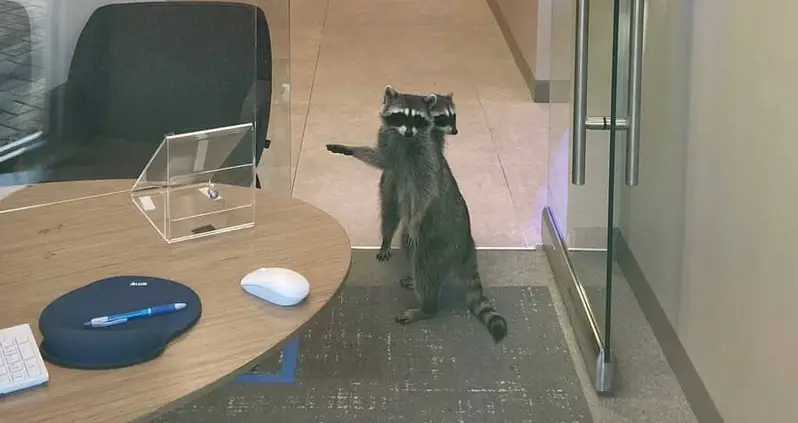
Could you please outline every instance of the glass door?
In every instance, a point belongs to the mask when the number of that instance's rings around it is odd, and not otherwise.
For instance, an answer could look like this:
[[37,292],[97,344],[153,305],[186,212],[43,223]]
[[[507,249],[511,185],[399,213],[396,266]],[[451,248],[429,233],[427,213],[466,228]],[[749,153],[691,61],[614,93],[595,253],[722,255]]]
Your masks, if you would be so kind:
[[623,184],[636,185],[636,144],[626,140],[635,138],[639,99],[640,48],[642,40],[642,0],[558,0],[551,3],[550,133],[549,146],[548,203],[544,213],[544,243],[586,363],[593,377],[597,393],[611,393],[614,368],[612,349],[612,298],[618,212],[618,194]]

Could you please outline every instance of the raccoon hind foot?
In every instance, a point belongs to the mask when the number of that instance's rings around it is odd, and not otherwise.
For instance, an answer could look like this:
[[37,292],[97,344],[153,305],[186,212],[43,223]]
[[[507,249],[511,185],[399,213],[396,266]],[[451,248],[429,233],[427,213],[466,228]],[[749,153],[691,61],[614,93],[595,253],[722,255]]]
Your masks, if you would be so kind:
[[386,250],[379,250],[377,254],[376,255],[377,260],[382,261],[386,261],[390,260],[392,255],[390,249]]
[[413,309],[409,309],[399,313],[395,318],[395,321],[403,325],[411,323],[416,321],[428,319],[433,318],[436,314],[425,312],[418,308]]
[[400,286],[401,286],[406,289],[414,289],[414,279],[412,276],[408,276],[400,279]]

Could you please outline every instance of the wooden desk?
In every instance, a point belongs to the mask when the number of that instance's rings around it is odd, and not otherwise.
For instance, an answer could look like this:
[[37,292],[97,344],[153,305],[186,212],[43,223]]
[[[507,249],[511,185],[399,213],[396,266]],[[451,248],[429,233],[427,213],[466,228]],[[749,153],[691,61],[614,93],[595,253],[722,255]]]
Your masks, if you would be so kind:
[[[197,391],[251,368],[255,361],[295,333],[325,305],[339,288],[347,274],[351,259],[349,239],[340,225],[326,213],[300,200],[276,197],[258,191],[256,227],[168,246],[138,211],[126,192],[0,214],[0,328],[28,322],[39,342],[38,316],[46,305],[60,295],[95,280],[114,275],[146,275],[163,277],[187,284],[199,294],[203,302],[203,316],[193,329],[172,342],[161,357],[146,363],[122,369],[102,371],[67,370],[48,363],[50,385],[0,399],[0,415],[3,422],[126,422],[145,416],[168,405],[174,407],[199,395]],[[290,308],[278,308],[244,293],[239,284],[242,276],[255,268],[274,266],[294,269],[309,279],[312,291],[304,304]],[[30,205],[32,197],[47,198],[48,192],[71,193],[95,192],[97,183],[109,185],[105,182],[61,182],[30,187],[2,201]],[[116,181],[121,191],[132,185],[132,181]]]

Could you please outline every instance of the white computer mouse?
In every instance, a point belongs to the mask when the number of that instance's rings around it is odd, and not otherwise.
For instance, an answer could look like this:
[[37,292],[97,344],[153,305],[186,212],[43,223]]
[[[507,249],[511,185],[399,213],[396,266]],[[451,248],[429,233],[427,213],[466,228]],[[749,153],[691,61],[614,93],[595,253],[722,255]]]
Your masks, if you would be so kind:
[[271,303],[282,306],[291,306],[297,304],[306,298],[309,293],[310,287],[309,281],[302,275],[292,270],[283,268],[259,268],[243,277],[241,281],[241,287],[247,292],[259,298]]

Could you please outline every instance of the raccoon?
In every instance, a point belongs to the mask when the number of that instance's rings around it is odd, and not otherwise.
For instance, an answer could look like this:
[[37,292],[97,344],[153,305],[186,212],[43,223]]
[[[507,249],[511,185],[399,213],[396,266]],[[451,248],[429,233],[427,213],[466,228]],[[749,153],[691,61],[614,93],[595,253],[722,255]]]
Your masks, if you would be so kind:
[[[379,185],[381,218],[381,246],[375,257],[380,261],[388,261],[391,257],[391,246],[394,235],[399,224],[398,201],[395,196],[395,188],[384,172],[381,176]],[[453,97],[453,92],[443,94],[435,93],[437,100],[429,109],[433,122],[432,137],[441,150],[445,147],[445,135],[457,135],[459,131],[456,122],[456,109]],[[369,147],[352,147],[352,152],[334,151],[340,154],[349,154],[368,164],[383,169],[374,156],[374,151]],[[394,117],[398,128],[402,129],[401,117]]]
[[457,135],[459,131],[458,131],[456,123],[456,110],[452,92],[442,94],[434,94],[437,96],[438,100],[434,106],[430,108],[430,113],[432,116],[434,124],[434,130],[438,130],[445,135]]
[[[382,173],[380,181],[381,235],[382,239],[380,248],[376,255],[377,260],[382,261],[391,260],[391,246],[393,238],[399,223],[398,215],[395,211],[398,206],[395,196],[395,189]],[[433,121],[432,137],[436,144],[442,151],[445,146],[445,135],[458,135],[456,120],[456,110],[452,92],[444,94],[435,93],[437,100],[435,104],[429,108]]]
[[401,231],[402,249],[407,256],[412,272],[411,283],[403,285],[413,288],[420,306],[398,313],[395,320],[403,324],[434,317],[438,310],[438,298],[442,284],[450,281],[465,286],[465,297],[469,310],[486,326],[496,343],[504,338],[508,330],[506,320],[497,313],[484,294],[478,269],[475,244],[471,232],[469,211],[441,148],[442,132],[434,129],[434,119],[430,110],[435,107],[438,97],[434,94],[424,96],[401,93],[388,85],[385,89],[381,114],[382,124],[378,133],[377,149],[330,144],[326,148],[333,153],[352,155],[383,170],[383,183],[396,191],[380,193],[390,195],[398,201],[394,211],[404,223]]

